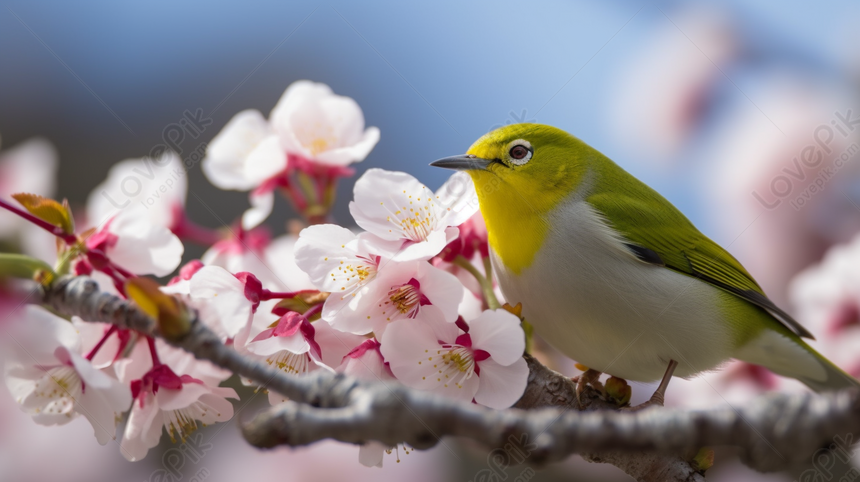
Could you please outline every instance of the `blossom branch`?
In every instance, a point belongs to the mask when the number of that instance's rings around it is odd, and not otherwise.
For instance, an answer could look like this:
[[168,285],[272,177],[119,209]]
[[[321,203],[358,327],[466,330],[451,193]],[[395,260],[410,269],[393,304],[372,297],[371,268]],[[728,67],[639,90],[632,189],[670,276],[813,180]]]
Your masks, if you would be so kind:
[[[809,394],[772,394],[756,398],[740,410],[727,406],[697,412],[655,408],[634,412],[595,409],[611,407],[594,390],[587,390],[583,396],[588,411],[572,410],[575,386],[569,379],[549,369],[527,355],[530,372],[527,390],[514,409],[496,410],[444,398],[430,392],[413,390],[397,383],[371,382],[319,371],[304,377],[290,376],[243,356],[221,343],[214,333],[194,318],[189,331],[180,337],[166,337],[167,342],[288,397],[292,400],[265,411],[242,427],[247,440],[256,447],[293,446],[304,445],[328,438],[357,444],[372,440],[392,445],[402,441],[417,448],[429,448],[446,436],[467,437],[489,447],[503,447],[512,437],[527,441],[528,456],[526,463],[538,465],[563,459],[573,453],[584,454],[587,460],[612,463],[639,480],[704,480],[680,455],[694,452],[703,446],[732,445],[742,448],[745,463],[763,472],[781,469],[807,459],[835,436],[860,430],[860,394],[855,390],[820,396]],[[99,291],[95,282],[87,277],[63,277],[47,288],[39,288],[42,302],[67,315],[77,315],[89,321],[100,321],[158,336],[156,322],[127,301]]]

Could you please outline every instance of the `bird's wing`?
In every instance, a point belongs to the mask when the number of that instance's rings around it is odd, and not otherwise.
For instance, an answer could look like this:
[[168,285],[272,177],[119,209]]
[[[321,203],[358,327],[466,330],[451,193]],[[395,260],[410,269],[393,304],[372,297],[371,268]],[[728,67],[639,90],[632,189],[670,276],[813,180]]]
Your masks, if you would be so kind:
[[658,193],[641,184],[628,191],[622,189],[592,194],[585,199],[604,217],[607,224],[622,235],[631,254],[643,262],[662,266],[702,280],[766,310],[790,330],[799,336],[814,339],[813,335],[789,315],[768,299],[761,288],[740,263],[724,249],[704,235],[679,211]]

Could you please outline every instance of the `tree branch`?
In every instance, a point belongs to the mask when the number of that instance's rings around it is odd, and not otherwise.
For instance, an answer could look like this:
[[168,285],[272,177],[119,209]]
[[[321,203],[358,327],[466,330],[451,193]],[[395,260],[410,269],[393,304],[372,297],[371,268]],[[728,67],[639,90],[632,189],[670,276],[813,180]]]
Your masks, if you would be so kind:
[[[537,465],[560,460],[579,452],[589,461],[611,463],[641,481],[674,480],[705,480],[678,454],[693,453],[702,446],[733,445],[742,448],[745,463],[760,471],[780,470],[808,459],[821,447],[831,444],[833,437],[860,430],[860,394],[856,390],[825,395],[801,394],[773,394],[757,397],[740,410],[727,406],[699,411],[685,411],[656,407],[636,412],[595,409],[613,408],[592,389],[583,394],[587,412],[575,409],[575,385],[526,354],[530,369],[529,384],[523,397],[512,410],[496,410],[452,400],[428,392],[413,390],[395,382],[363,381],[319,371],[304,377],[290,376],[246,357],[223,345],[213,333],[195,318],[187,335],[167,342],[289,397],[290,401],[266,410],[242,426],[246,439],[256,447],[293,446],[305,445],[328,438],[355,444],[375,440],[392,446],[402,441],[418,449],[430,448],[446,435],[470,438],[492,449],[504,448],[516,440],[525,455],[525,463]],[[67,315],[77,315],[86,320],[106,322],[152,335],[158,335],[155,323],[129,302],[99,291],[94,280],[84,277],[58,279],[50,288],[40,290],[40,301]]]

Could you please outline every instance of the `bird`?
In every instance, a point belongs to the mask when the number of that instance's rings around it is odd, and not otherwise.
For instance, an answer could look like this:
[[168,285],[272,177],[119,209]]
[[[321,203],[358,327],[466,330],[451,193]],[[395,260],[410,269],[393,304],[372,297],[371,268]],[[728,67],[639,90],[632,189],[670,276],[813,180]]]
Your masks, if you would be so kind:
[[803,339],[814,339],[812,333],[769,299],[746,269],[729,252],[700,232],[688,218],[664,197],[579,138],[553,126],[531,123],[505,125],[478,138],[464,154],[436,160],[431,166],[467,172],[472,179],[486,226],[491,262],[500,289],[508,303],[522,303],[522,315],[543,339],[567,356],[589,368],[578,380],[577,395],[603,373],[634,382],[662,382],[646,404],[663,404],[667,383],[673,376],[686,378],[717,369],[732,358],[763,367],[779,375],[796,379],[817,392],[860,386],[859,382],[809,346]]

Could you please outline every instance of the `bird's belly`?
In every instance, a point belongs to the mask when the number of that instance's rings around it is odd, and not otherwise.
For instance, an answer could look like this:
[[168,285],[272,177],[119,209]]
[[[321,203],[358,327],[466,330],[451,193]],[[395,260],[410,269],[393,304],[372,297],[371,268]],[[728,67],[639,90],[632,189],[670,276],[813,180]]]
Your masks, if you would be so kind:
[[679,363],[675,376],[687,377],[699,372],[712,369],[732,356],[734,344],[719,304],[725,294],[708,284],[665,268],[644,263],[584,233],[572,237],[570,232],[550,235],[530,266],[518,274],[511,273],[493,252],[493,259],[501,289],[509,303],[523,302],[523,314],[545,340],[566,355],[588,367],[626,379],[645,382],[660,379],[672,358]]

